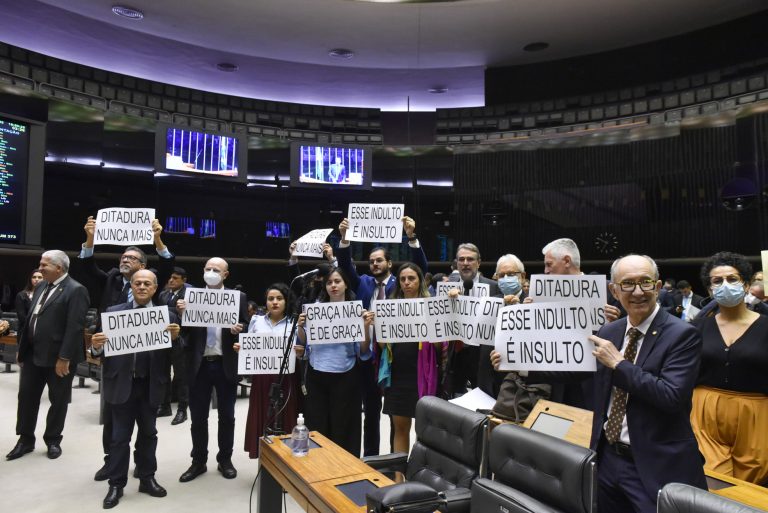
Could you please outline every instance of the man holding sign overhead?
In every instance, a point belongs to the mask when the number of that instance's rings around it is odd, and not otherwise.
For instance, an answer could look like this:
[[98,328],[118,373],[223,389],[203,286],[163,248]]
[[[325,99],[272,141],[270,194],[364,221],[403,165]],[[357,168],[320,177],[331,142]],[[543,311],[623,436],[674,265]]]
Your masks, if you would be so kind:
[[182,323],[188,348],[186,365],[190,390],[190,403],[192,446],[192,464],[180,477],[180,482],[188,482],[207,471],[208,447],[208,417],[212,391],[216,389],[218,420],[218,469],[225,479],[234,479],[238,474],[231,461],[234,441],[235,418],[234,413],[238,381],[237,354],[232,346],[247,324],[247,298],[244,293],[223,288],[224,282],[229,275],[228,262],[215,256],[206,262],[203,277],[207,287],[203,289],[188,288],[185,299],[177,301],[177,309],[182,312]]
[[[380,246],[375,247],[369,254],[369,266],[370,274],[359,275],[350,255],[350,243],[347,237],[350,221],[346,218],[338,225],[341,237],[337,254],[339,266],[349,278],[351,287],[366,310],[370,310],[372,301],[389,297],[395,288],[395,279],[391,272],[392,260],[388,250]],[[364,456],[378,455],[380,442],[379,432],[381,404],[381,391],[377,382],[378,369],[376,357],[360,363],[360,374],[363,388],[364,430]],[[411,261],[418,266],[423,272],[427,272],[427,259],[415,233],[416,223],[412,218],[405,216],[400,219],[411,249]],[[350,204],[350,215],[361,215],[362,210],[354,211]],[[402,236],[398,230],[398,237]],[[373,349],[375,353],[375,343]]]
[[157,277],[150,270],[138,270],[131,278],[132,301],[109,308],[102,318],[101,326],[106,332],[98,332],[92,336],[92,352],[98,355],[105,354],[102,369],[105,401],[111,405],[112,428],[110,454],[108,466],[109,490],[102,505],[106,510],[117,505],[126,485],[130,458],[130,443],[135,423],[138,430],[135,446],[136,473],[140,479],[139,492],[163,498],[168,492],[155,481],[157,436],[156,423],[158,405],[162,401],[168,376],[166,372],[172,339],[179,337],[180,329],[177,315],[166,306],[155,308],[151,300],[157,289]]

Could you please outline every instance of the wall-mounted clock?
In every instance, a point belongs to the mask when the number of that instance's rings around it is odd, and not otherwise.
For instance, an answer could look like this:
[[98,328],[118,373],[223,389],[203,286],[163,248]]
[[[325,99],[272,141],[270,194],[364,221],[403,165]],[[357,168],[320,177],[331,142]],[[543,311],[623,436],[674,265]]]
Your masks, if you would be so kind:
[[618,247],[618,239],[616,235],[608,231],[600,233],[594,240],[594,245],[597,251],[603,254],[607,255],[613,253]]

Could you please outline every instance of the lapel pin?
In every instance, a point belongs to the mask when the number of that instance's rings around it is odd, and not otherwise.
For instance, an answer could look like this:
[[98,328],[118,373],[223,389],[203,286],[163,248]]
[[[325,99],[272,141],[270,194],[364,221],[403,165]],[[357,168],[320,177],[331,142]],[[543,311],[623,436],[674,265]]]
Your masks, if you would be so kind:
[[657,331],[654,330],[652,333],[652,335],[657,335]]

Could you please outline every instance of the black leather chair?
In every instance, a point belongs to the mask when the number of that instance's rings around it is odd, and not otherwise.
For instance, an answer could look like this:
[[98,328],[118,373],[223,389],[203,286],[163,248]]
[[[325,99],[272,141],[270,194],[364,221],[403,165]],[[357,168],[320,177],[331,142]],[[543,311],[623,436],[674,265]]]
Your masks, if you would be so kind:
[[669,483],[659,493],[657,509],[658,513],[759,513],[763,511],[709,492],[692,486],[678,483]]
[[480,478],[475,481],[471,495],[471,513],[482,513],[504,511],[510,513],[590,513],[596,511],[596,455],[594,451],[545,434],[510,424],[505,424],[494,428],[490,435],[488,454],[489,470],[495,479]]
[[485,415],[471,411],[438,398],[428,396],[419,400],[416,407],[415,427],[417,439],[408,455],[400,453],[362,458],[372,467],[384,473],[398,471],[404,474],[408,482],[385,487],[377,495],[397,499],[385,501],[391,506],[393,501],[399,504],[428,504],[431,499],[440,510],[451,513],[469,510],[470,488],[479,474],[483,457],[484,434],[487,419]]

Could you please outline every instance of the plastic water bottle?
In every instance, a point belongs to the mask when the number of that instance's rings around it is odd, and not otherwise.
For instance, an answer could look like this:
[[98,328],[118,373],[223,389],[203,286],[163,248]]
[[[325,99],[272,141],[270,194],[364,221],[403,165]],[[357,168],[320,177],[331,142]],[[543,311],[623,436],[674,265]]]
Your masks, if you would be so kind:
[[294,428],[291,435],[292,443],[292,452],[294,456],[302,457],[307,455],[309,448],[309,430],[304,424],[304,419],[303,414],[299,413],[297,420],[297,424]]

